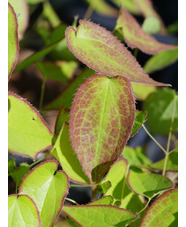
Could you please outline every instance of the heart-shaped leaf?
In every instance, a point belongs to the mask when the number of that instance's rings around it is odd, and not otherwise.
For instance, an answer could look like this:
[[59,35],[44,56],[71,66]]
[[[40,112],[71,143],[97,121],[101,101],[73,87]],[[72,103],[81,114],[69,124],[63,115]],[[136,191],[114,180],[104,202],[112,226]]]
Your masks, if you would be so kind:
[[29,172],[23,179],[19,188],[19,194],[25,194],[31,197],[35,202],[38,208],[40,214],[42,226],[44,227],[48,227],[53,225],[56,219],[60,213],[63,205],[64,200],[68,192],[69,184],[67,175],[62,171],[56,171],[59,164],[55,161],[47,161],[38,165]]
[[138,48],[145,53],[150,54],[154,54],[158,53],[162,51],[176,48],[175,46],[171,45],[164,44],[159,42],[154,38],[148,34],[144,32],[142,28],[140,26],[135,18],[123,8],[122,7],[122,12],[117,21],[117,28],[122,28],[122,30],[125,41],[129,47],[134,48]]
[[63,107],[61,107],[58,114],[56,121],[55,128],[55,134],[58,135],[59,135],[60,132],[62,127],[65,122],[69,123],[69,119],[70,111],[66,109]]
[[152,73],[156,71],[160,70],[174,63],[178,58],[178,49],[175,49],[171,50],[166,50],[159,53],[151,57],[146,63],[144,67],[144,71],[147,73]]
[[144,204],[141,199],[139,195],[137,195],[129,189],[126,183],[127,176],[128,172],[128,166],[127,161],[123,158],[121,158],[121,159],[113,164],[105,177],[102,182],[107,182],[107,181],[111,182],[111,186],[106,192],[104,195],[112,195],[115,200],[116,201],[120,201],[120,207],[135,212],[139,212],[144,206]]
[[[166,171],[178,171],[178,148],[177,148],[173,150],[172,150],[168,157],[167,165],[166,167]],[[151,168],[158,170],[163,170],[165,159],[163,159],[150,165]]]
[[135,119],[132,130],[131,136],[135,135],[138,131],[145,120],[146,116],[146,113],[141,111],[135,111]]
[[13,94],[14,93],[9,93],[8,97],[9,101],[8,124],[8,147],[10,152],[18,154],[24,156],[29,156],[35,160],[37,156],[41,151],[45,150],[51,146],[54,136],[44,120],[33,106],[27,101],[17,95]]
[[103,175],[114,161],[119,157],[131,133],[135,115],[135,104],[130,83],[125,77],[119,76],[108,78],[101,74],[95,74],[86,80],[79,88],[75,96],[70,112],[70,137],[72,144],[72,146],[82,166],[85,173],[93,183],[100,180]]
[[25,31],[28,26],[29,22],[29,11],[28,4],[26,0],[21,0],[17,1],[13,0],[8,0],[9,2],[13,7],[17,16],[18,24],[18,35],[20,40],[22,39]]
[[11,75],[14,69],[16,64],[17,64],[19,52],[18,32],[18,24],[16,15],[14,10],[10,3],[8,3],[8,77],[10,78]]
[[[166,88],[164,89],[160,89],[148,96],[148,97],[144,103],[144,109],[147,113],[147,122],[148,126],[152,133],[167,135],[168,135],[169,131],[172,124],[172,134],[178,131],[178,97],[175,91],[171,89]],[[173,126],[172,121],[174,117]]]
[[164,193],[153,202],[151,206],[147,209],[147,211],[144,216],[140,224],[140,227],[156,227],[158,223],[159,226],[178,226],[178,188],[175,188]]
[[55,157],[57,154],[57,159],[58,159],[63,169],[69,177],[73,182],[88,184],[91,182],[89,180],[83,171],[78,159],[77,158],[72,148],[69,136],[69,129],[68,124],[65,123],[62,128],[54,146],[52,153],[53,153]]
[[150,173],[143,172],[140,168],[133,166],[131,166],[129,171],[128,180],[128,184],[131,190],[138,194],[143,195],[149,198],[152,198],[155,194],[159,192],[167,189],[171,189],[173,187],[173,183],[167,178],[163,176],[158,174]]
[[133,93],[134,93],[135,99],[140,100],[144,100],[152,93],[157,90],[157,87],[152,85],[143,84],[132,82],[131,85],[132,85]]
[[158,86],[166,86],[166,85],[155,81],[148,76],[142,69],[136,60],[120,41],[108,31],[104,28],[89,21],[81,20],[79,22],[80,24],[77,29],[71,26],[67,28],[65,33],[67,44],[70,50],[78,59],[97,72],[99,72],[109,76],[115,76],[120,75],[126,77],[131,81],[136,82],[150,84]]
[[39,227],[41,226],[41,222],[39,214],[38,209],[35,203],[29,196],[25,195],[17,195],[13,194],[8,197],[8,225],[9,227],[13,227],[30,226]]
[[131,212],[127,210],[119,208],[114,206],[106,205],[83,205],[79,206],[75,205],[77,206],[64,206],[62,210],[78,224],[81,226],[92,227],[100,226],[103,227],[108,227],[115,226],[122,227],[124,226],[138,217],[137,214]]
[[95,73],[96,72],[90,69],[86,69],[71,82],[68,86],[61,94],[59,97],[44,107],[45,110],[55,109],[59,109],[62,106],[68,109],[71,107],[73,101],[74,95],[76,92],[78,88],[85,80],[86,79]]
[[60,82],[65,83],[69,81],[69,79],[71,79],[74,73],[77,68],[78,64],[74,61],[58,61],[56,62],[46,61],[44,62],[37,62],[36,64],[42,74],[44,78],[55,80]]

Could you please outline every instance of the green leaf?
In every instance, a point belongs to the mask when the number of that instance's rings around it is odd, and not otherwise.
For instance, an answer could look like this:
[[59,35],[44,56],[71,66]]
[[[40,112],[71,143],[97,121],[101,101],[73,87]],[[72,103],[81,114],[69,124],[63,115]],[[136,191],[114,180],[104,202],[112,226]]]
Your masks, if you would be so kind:
[[8,77],[10,78],[11,75],[17,63],[19,54],[19,50],[18,33],[18,24],[16,15],[14,10],[10,3],[8,3]]
[[120,76],[109,78],[101,74],[95,74],[89,78],[78,88],[70,112],[70,122],[69,126],[70,130],[70,137],[72,144],[72,146],[82,166],[85,173],[92,182],[98,182],[111,165],[120,155],[131,133],[135,115],[135,103],[130,84],[127,78]]
[[144,21],[142,25],[142,28],[146,33],[151,34],[156,34],[160,32],[161,28],[161,24],[160,20],[156,17],[152,16],[148,17],[144,20]]
[[8,0],[11,5],[12,5],[17,16],[18,26],[18,36],[20,40],[23,38],[25,30],[27,29],[29,22],[29,11],[28,4],[26,0],[21,0],[17,1],[13,0]]
[[96,200],[95,200],[89,203],[88,205],[112,205],[114,200],[113,201],[113,197],[111,196],[105,196],[100,199]]
[[38,165],[29,172],[23,179],[19,188],[19,194],[25,194],[31,197],[35,202],[38,208],[40,214],[42,226],[47,227],[52,226],[59,215],[61,211],[63,204],[65,198],[68,192],[69,185],[68,178],[63,171],[56,171],[59,164],[55,161],[47,161]]
[[19,183],[20,185],[22,179],[30,170],[29,165],[26,163],[21,163],[20,166],[16,167],[10,174],[10,175],[13,179],[17,186],[19,186]]
[[114,17],[117,16],[117,12],[118,14],[117,10],[107,3],[106,1],[102,0],[97,1],[93,0],[86,0],[87,4],[88,2],[90,6],[91,4],[92,9],[96,11],[98,13],[103,15],[108,16]]
[[115,162],[111,167],[109,171],[105,177],[102,182],[111,182],[111,186],[112,185],[106,192],[105,195],[112,195],[115,200],[116,201],[120,201],[121,204],[119,206],[122,208],[133,211],[134,212],[139,212],[144,206],[144,205],[140,197],[140,196],[137,195],[129,189],[126,183],[126,178],[128,170],[128,165],[126,160],[122,158],[120,160]]
[[178,226],[178,189],[176,188],[166,192],[156,199],[148,209],[143,218],[141,224],[140,222],[140,226],[147,227],[156,227],[158,223],[159,226]]
[[[151,54],[155,54],[160,52],[164,50],[167,50],[176,48],[176,46],[166,44],[158,42],[155,38],[144,32],[142,28],[140,26],[135,18],[123,8],[122,7],[122,12],[120,16],[118,18],[116,27],[118,28],[122,28],[124,39],[128,46],[132,48],[137,48],[144,52],[144,53]],[[138,82],[136,81],[132,80],[134,81],[132,82]]]
[[144,104],[144,108],[143,108],[147,113],[147,123],[149,128],[152,133],[167,135],[168,135],[170,130],[172,119],[173,115],[174,116],[174,120],[172,129],[172,133],[176,133],[178,130],[178,97],[175,91],[171,89],[165,88],[164,89],[160,89],[150,95],[149,95]]
[[143,147],[139,147],[135,148],[127,146],[126,145],[123,151],[122,156],[123,157],[127,160],[130,165],[145,165],[147,166],[151,164],[151,162],[149,158],[147,156],[145,152],[145,148]]
[[28,0],[26,1],[30,4],[36,4],[44,2],[44,0]]
[[24,156],[28,156],[36,160],[37,154],[48,148],[52,145],[52,141],[55,137],[49,128],[46,123],[34,107],[28,102],[22,98],[12,93],[9,93],[8,98],[9,98],[10,108],[8,114],[8,147],[10,152],[18,154]]
[[70,114],[69,110],[68,110],[63,107],[61,107],[58,114],[56,121],[55,128],[55,134],[58,135],[59,135],[60,132],[62,127],[65,122],[69,123],[69,114]]
[[38,68],[42,74],[44,78],[55,80],[63,83],[68,82],[70,78],[71,79],[74,74],[75,70],[76,70],[78,65],[76,62],[72,61],[66,62],[68,61],[58,61],[56,62],[46,61],[44,62],[37,62],[36,64]]
[[73,101],[74,95],[76,92],[78,88],[85,80],[86,79],[95,73],[96,72],[90,69],[86,69],[88,70],[85,70],[72,81],[68,86],[61,94],[59,97],[44,107],[45,110],[55,109],[59,109],[62,105],[65,108],[69,109],[71,106]]
[[25,195],[10,195],[8,198],[8,225],[9,227],[13,227],[30,226],[39,227],[41,226],[41,222],[37,206],[36,205],[32,199],[29,196]]
[[69,136],[69,128],[67,123],[65,123],[62,128],[59,135],[53,148],[52,153],[56,154],[59,161],[63,169],[72,181],[80,183],[89,184],[90,182],[89,180],[83,171],[78,159],[77,158],[72,148]]
[[157,87],[152,85],[151,85],[136,83],[133,82],[131,83],[134,95],[137,100],[144,100],[152,93],[157,90]]
[[107,182],[104,182],[98,185],[98,193],[103,194],[107,191],[108,191],[108,189],[112,186],[110,181],[105,181]]
[[128,78],[130,81],[135,82],[143,83],[160,86],[166,86],[166,85],[155,81],[148,76],[142,69],[136,60],[127,49],[117,38],[104,28],[89,21],[81,20],[79,22],[80,24],[77,29],[71,26],[66,29],[65,35],[68,47],[71,52],[81,61],[89,67],[98,72],[112,77],[115,76],[120,75]]
[[83,205],[79,206],[75,205],[77,206],[65,206],[63,207],[63,211],[69,216],[74,219],[77,224],[81,224],[79,225],[84,227],[86,222],[86,227],[95,227],[99,226],[104,227],[108,227],[115,226],[122,227],[133,220],[138,217],[137,214],[131,212],[114,206],[106,205]]
[[131,136],[135,135],[138,131],[142,125],[145,120],[146,116],[146,113],[141,111],[135,111],[135,119],[134,124],[132,130]]
[[173,49],[175,50],[169,50],[163,51],[151,57],[146,63],[144,67],[144,71],[149,74],[162,69],[172,64],[177,61],[178,57],[178,49]]
[[[171,151],[170,155],[169,153],[166,169],[166,171],[178,171],[178,148],[174,149],[176,150]],[[164,164],[164,160],[166,159],[163,159],[150,165],[151,168],[158,170],[163,170]]]
[[140,12],[135,3],[134,0],[112,0],[113,4],[114,3],[119,7],[121,7],[123,5],[124,8],[129,12],[133,14],[139,15],[140,13]]
[[140,168],[133,166],[131,166],[129,172],[128,179],[128,184],[131,190],[132,190],[137,194],[143,195],[149,198],[151,198],[156,194],[161,191],[172,188],[173,187],[173,183],[167,178],[161,175],[152,173],[143,172]]

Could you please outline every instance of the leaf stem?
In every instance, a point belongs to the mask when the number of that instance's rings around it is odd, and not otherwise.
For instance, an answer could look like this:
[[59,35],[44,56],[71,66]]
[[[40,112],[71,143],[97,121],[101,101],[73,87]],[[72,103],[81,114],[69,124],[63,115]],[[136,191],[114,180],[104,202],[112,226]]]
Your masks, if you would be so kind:
[[30,168],[34,165],[38,163],[50,155],[52,153],[49,153],[45,155],[45,156],[38,160],[29,165],[29,169]]
[[41,91],[40,99],[39,108],[39,112],[41,112],[42,107],[43,103],[44,95],[45,86],[46,78],[44,78],[42,82]]
[[65,198],[65,200],[75,204],[78,205],[79,205],[77,202],[69,198]]
[[162,151],[166,154],[167,152],[158,142],[149,132],[146,128],[144,124],[142,124],[142,126],[151,139],[159,146]]
[[54,28],[60,25],[61,23],[60,19],[53,8],[49,1],[45,1],[43,5],[44,9],[43,10],[43,14],[49,21]]
[[162,175],[165,176],[167,164],[169,153],[166,152],[165,157],[163,169]]
[[136,48],[135,49],[133,54],[135,58],[137,58],[138,50],[140,49]]
[[142,209],[142,211],[141,209],[138,213],[138,215],[144,211],[148,206],[151,200],[152,199],[148,198],[148,202],[146,204]]

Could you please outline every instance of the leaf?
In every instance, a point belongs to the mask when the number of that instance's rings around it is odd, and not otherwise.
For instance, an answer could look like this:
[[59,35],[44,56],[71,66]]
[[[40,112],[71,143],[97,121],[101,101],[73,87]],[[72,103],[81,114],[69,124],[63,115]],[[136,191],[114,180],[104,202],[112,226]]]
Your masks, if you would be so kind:
[[145,152],[145,148],[143,147],[139,147],[135,148],[127,146],[126,145],[123,151],[122,156],[123,157],[127,160],[130,165],[145,165],[147,166],[151,164],[151,162],[149,158],[147,156]]
[[67,122],[69,123],[69,119],[70,111],[66,109],[63,107],[61,107],[58,114],[56,121],[55,128],[55,134],[58,135],[59,135],[59,134],[64,123]]
[[60,82],[64,83],[68,82],[69,79],[71,79],[74,73],[77,68],[78,64],[76,62],[72,61],[66,62],[68,61],[58,61],[56,62],[47,61],[43,62],[37,62],[36,64],[38,68],[42,74],[44,78],[49,79],[55,80]]
[[137,195],[129,189],[126,183],[126,179],[128,170],[128,166],[127,161],[123,158],[121,158],[112,165],[109,171],[105,177],[102,182],[111,182],[111,184],[112,186],[108,189],[104,195],[106,196],[110,195],[113,196],[113,197],[115,201],[119,201],[121,202],[120,207],[131,211],[136,212],[140,211],[144,206],[144,205],[139,196]]
[[105,196],[100,199],[96,200],[95,200],[89,203],[88,205],[112,205],[114,200],[113,201],[113,197],[111,196]]
[[9,79],[17,63],[19,54],[19,50],[18,33],[18,24],[16,15],[14,10],[10,3],[8,3],[8,77]]
[[111,187],[112,186],[110,181],[106,181],[104,182],[99,184],[97,188],[98,189],[98,193],[103,194],[107,191],[108,191],[109,187],[110,189]]
[[18,26],[18,36],[20,41],[23,38],[25,30],[27,29],[29,22],[29,11],[28,4],[26,0],[21,0],[17,1],[13,0],[8,0],[10,4],[11,4],[14,9],[15,12],[17,16]]
[[19,194],[25,194],[31,197],[35,202],[38,208],[40,214],[42,226],[47,227],[52,226],[59,215],[61,211],[63,204],[65,198],[68,192],[69,185],[68,178],[63,171],[56,171],[59,164],[55,161],[47,161],[38,165],[29,172],[23,179],[19,188]]
[[96,11],[96,12],[105,16],[108,16],[113,17],[117,16],[117,12],[118,14],[117,10],[107,3],[106,1],[102,0],[97,1],[91,0],[86,0],[87,4],[88,2],[90,6],[91,4],[92,9]]
[[150,173],[143,172],[140,168],[133,166],[131,166],[129,171],[128,180],[127,178],[128,184],[128,185],[130,188],[132,190],[137,194],[143,195],[149,198],[151,198],[155,195],[161,191],[168,189],[170,189],[173,187],[173,183],[167,178],[163,176],[158,174]]
[[131,212],[114,206],[106,205],[83,205],[79,206],[75,205],[77,206],[65,206],[63,207],[63,211],[74,220],[78,224],[83,227],[98,227],[96,226],[107,227],[115,226],[122,227],[126,225],[126,224],[130,222],[134,219],[138,217],[137,214]]
[[39,227],[41,226],[41,222],[37,206],[36,205],[32,199],[29,196],[25,195],[17,195],[13,194],[8,197],[8,226],[11,227],[31,226]]
[[16,167],[13,171],[11,171],[9,175],[12,177],[17,186],[19,186],[19,183],[20,185],[22,179],[30,170],[30,168],[28,164],[26,163],[21,163],[20,166]]
[[138,9],[143,15],[145,18],[150,17],[152,16],[158,18],[161,23],[161,32],[162,34],[166,34],[166,29],[162,20],[158,13],[155,11],[151,0],[134,0],[135,3]]
[[[123,8],[122,7],[122,12],[117,21],[117,28],[122,28],[122,30],[125,41],[129,47],[134,48],[138,48],[145,53],[150,54],[155,54],[165,50],[175,49],[177,47],[175,46],[166,44],[158,42],[155,38],[144,32],[142,28],[140,26],[135,18]],[[136,82],[138,81],[134,81],[132,82]]]
[[59,97],[44,107],[45,110],[55,109],[59,109],[62,105],[65,108],[69,109],[71,106],[73,101],[74,95],[76,92],[78,88],[85,80],[86,79],[95,73],[96,72],[90,69],[86,69],[88,70],[85,70],[72,81],[64,91],[63,91]]
[[164,68],[169,66],[175,62],[177,61],[178,57],[178,49],[172,49],[174,50],[169,50],[163,51],[151,57],[146,63],[144,67],[144,71],[147,73],[152,73],[159,70],[164,69]]
[[83,171],[79,161],[76,156],[73,149],[72,148],[69,136],[69,128],[67,123],[65,123],[62,128],[59,135],[53,148],[52,153],[56,154],[59,161],[63,169],[71,180],[74,182],[88,184],[91,182],[89,180]]
[[148,16],[150,17],[147,17],[144,21],[142,25],[142,29],[148,34],[156,34],[160,32],[161,28],[161,24],[160,20],[156,17],[152,16]]
[[164,193],[153,202],[151,206],[147,209],[147,211],[144,216],[140,224],[140,227],[147,227],[145,226],[152,227],[156,227],[158,223],[159,226],[178,226],[178,188],[175,188]]
[[138,131],[142,125],[145,120],[146,116],[146,113],[141,111],[137,111],[136,109],[135,114],[135,119],[132,130],[131,136],[135,135]]
[[[178,171],[178,148],[175,149],[169,154],[166,168],[166,171]],[[164,164],[164,160],[166,159],[163,159],[150,165],[151,168],[159,170],[163,170]]]
[[121,7],[122,4],[124,8],[129,12],[133,14],[139,15],[140,13],[140,12],[134,1],[135,0],[112,0],[112,2],[113,2],[119,7]]
[[126,77],[132,82],[136,82],[150,84],[158,86],[166,86],[166,85],[155,81],[145,74],[141,67],[136,60],[126,48],[121,44],[119,40],[108,31],[104,28],[89,21],[81,20],[79,22],[80,24],[77,29],[71,26],[66,29],[65,35],[67,43],[69,49],[78,59],[91,68],[97,72],[102,73],[111,77],[119,75]]
[[101,74],[95,74],[89,78],[78,88],[70,112],[70,122],[69,127],[72,146],[81,164],[85,173],[92,182],[98,182],[110,166],[120,155],[131,133],[135,115],[135,101],[131,89],[130,82],[125,77],[119,76],[108,78]]
[[171,125],[173,114],[174,116],[174,120],[172,129],[172,133],[176,133],[178,130],[178,97],[175,91],[171,89],[165,89],[160,89],[153,93],[149,96],[148,97],[144,103],[144,108],[143,108],[147,113],[147,123],[149,128],[152,133],[159,134],[168,135]]
[[153,92],[157,90],[157,87],[152,85],[142,84],[133,82],[131,83],[134,95],[137,100],[145,100],[148,96],[149,95]]
[[10,108],[8,114],[8,147],[10,152],[18,154],[24,156],[29,156],[35,160],[38,154],[43,151],[49,148],[52,144],[54,138],[53,134],[46,123],[34,107],[27,101],[15,94],[9,92],[8,96],[10,104]]
[[44,2],[44,0],[28,0],[26,1],[30,4],[36,4]]

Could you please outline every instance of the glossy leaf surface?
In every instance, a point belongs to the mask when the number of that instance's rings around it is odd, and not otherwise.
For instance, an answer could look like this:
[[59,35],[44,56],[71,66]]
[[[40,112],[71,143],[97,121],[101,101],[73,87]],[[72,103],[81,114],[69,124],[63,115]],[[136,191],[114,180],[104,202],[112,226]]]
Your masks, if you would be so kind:
[[176,188],[166,192],[156,199],[148,209],[143,218],[141,224],[140,222],[140,227],[156,227],[157,225],[160,226],[178,226],[178,189]]
[[162,89],[158,90],[150,95],[149,96],[146,100],[144,104],[144,109],[147,113],[147,123],[149,128],[152,133],[168,135],[172,122],[172,118],[174,117],[174,120],[172,129],[172,133],[173,133],[177,132],[178,128],[178,97],[175,91],[174,90],[165,88],[166,89]]
[[8,0],[9,2],[13,7],[17,16],[18,24],[18,35],[20,40],[22,39],[25,31],[28,25],[29,21],[29,11],[28,4],[26,0],[21,0],[17,1],[13,0]]
[[[166,169],[166,171],[178,171],[178,149],[174,149],[176,150],[171,151],[170,155],[169,153]],[[163,170],[164,164],[165,159],[163,159],[159,161],[154,163],[151,165],[150,166],[151,168],[159,170]]]
[[89,184],[90,182],[89,180],[83,171],[79,161],[76,156],[73,149],[72,148],[69,136],[69,128],[67,123],[65,123],[62,128],[56,142],[54,146],[53,151],[57,156],[60,163],[63,169],[67,174],[71,180],[75,182]]
[[38,165],[27,174],[23,179],[19,188],[19,194],[25,194],[31,197],[35,202],[38,208],[40,214],[42,226],[47,227],[52,226],[60,213],[63,205],[64,200],[67,194],[69,186],[68,179],[67,175],[62,171],[56,171],[58,166],[57,161],[47,161]]
[[65,109],[63,106],[59,111],[56,121],[55,128],[55,134],[58,135],[59,135],[60,132],[62,127],[65,122],[69,123],[69,119],[70,111]]
[[172,64],[177,61],[178,57],[178,49],[173,49],[175,50],[169,50],[163,51],[151,57],[146,63],[144,67],[144,71],[149,74],[162,69]]
[[61,82],[68,82],[69,79],[71,79],[74,73],[77,68],[78,64],[76,62],[72,61],[66,62],[68,61],[58,61],[56,62],[46,61],[44,62],[37,62],[36,64],[42,74],[44,78],[55,80]]
[[131,136],[135,135],[138,131],[145,120],[146,116],[146,113],[141,111],[135,111],[135,119],[132,130]]
[[8,197],[8,226],[11,227],[30,226],[40,227],[41,226],[41,222],[38,210],[36,205],[32,199],[29,196],[25,195],[17,195],[13,194]]
[[142,84],[133,82],[131,83],[135,98],[138,100],[145,100],[148,96],[149,95],[153,92],[157,90],[157,87],[152,85]]
[[128,184],[131,189],[132,190],[136,193],[142,195],[147,196],[145,197],[151,198],[157,193],[164,190],[169,189],[173,187],[173,183],[167,178],[163,176],[158,174],[150,173],[143,172],[140,168],[132,166],[131,166],[129,171],[128,180]]
[[133,95],[131,89],[130,82],[125,77],[119,76],[112,78],[108,78],[101,74],[95,74],[86,80],[79,88],[75,96],[70,113],[70,137],[72,144],[72,146],[81,164],[86,175],[93,181],[99,181],[100,179],[110,166],[120,155],[131,133],[135,115],[135,104]]
[[89,205],[83,206],[65,206],[63,207],[63,211],[74,220],[83,227],[98,227],[96,226],[108,227],[115,226],[122,227],[133,220],[133,219],[137,218],[137,214],[131,212],[120,208],[108,205]]
[[95,73],[96,72],[90,69],[89,69],[84,71],[73,80],[68,86],[61,94],[59,97],[44,107],[44,109],[48,110],[51,109],[58,109],[62,106],[68,109],[71,107],[73,101],[74,95],[76,92],[78,88],[85,80],[86,79]]
[[16,64],[17,64],[19,52],[18,32],[18,24],[16,14],[13,8],[9,2],[8,5],[8,77],[10,78],[11,75],[14,69]]
[[108,31],[104,28],[90,21],[80,20],[79,22],[80,24],[77,29],[71,26],[66,29],[65,35],[68,46],[70,50],[78,59],[91,68],[97,72],[102,73],[111,77],[119,75],[126,77],[131,81],[136,82],[150,84],[160,86],[166,86],[165,84],[159,83],[150,78],[147,74],[145,74],[141,67],[136,60],[127,49],[119,40]]
[[114,201],[119,201],[121,202],[120,207],[131,211],[136,212],[140,211],[144,206],[143,202],[142,201],[138,195],[137,195],[129,189],[126,183],[126,180],[128,172],[128,165],[126,160],[122,158],[123,159],[121,159],[113,164],[110,169],[106,176],[103,180],[103,182],[110,181],[111,183],[111,187],[106,191],[105,195],[111,195],[116,200]]
[[143,147],[139,147],[135,148],[127,146],[126,145],[123,151],[122,156],[123,157],[127,160],[130,165],[150,165],[151,163],[150,159],[147,156],[145,152],[145,148]]
[[117,21],[117,26],[118,28],[122,28],[123,35],[126,42],[129,47],[134,48],[138,48],[145,53],[150,54],[154,54],[158,53],[162,51],[176,48],[175,46],[171,45],[164,44],[159,42],[154,38],[148,34],[144,32],[142,28],[140,26],[135,18],[123,8],[122,7],[122,12]]
[[9,93],[8,97],[10,105],[8,116],[8,147],[10,152],[16,153],[20,155],[27,156],[32,157],[30,158],[36,159],[37,155],[42,151],[48,149],[52,144],[53,134],[44,120],[34,107],[28,102],[22,98],[12,93]]

